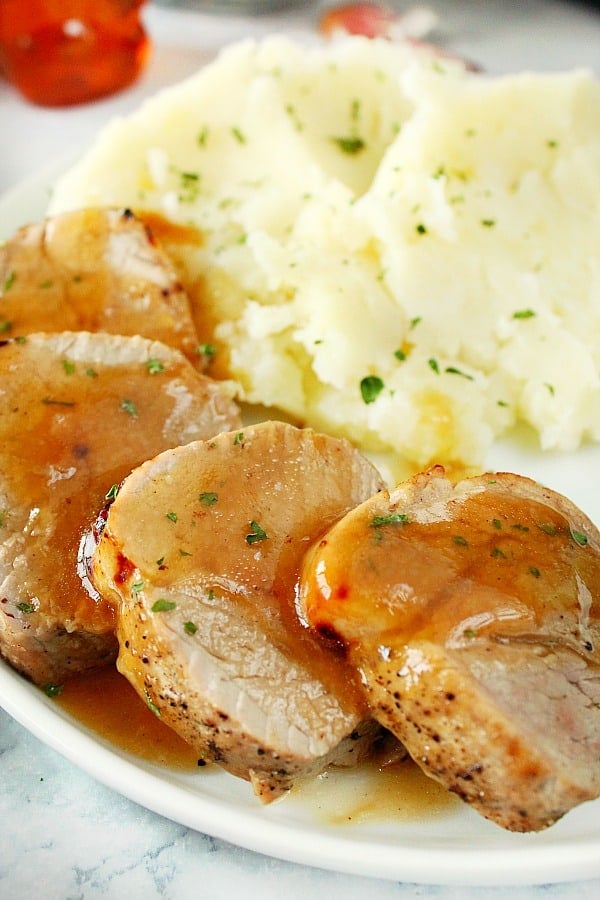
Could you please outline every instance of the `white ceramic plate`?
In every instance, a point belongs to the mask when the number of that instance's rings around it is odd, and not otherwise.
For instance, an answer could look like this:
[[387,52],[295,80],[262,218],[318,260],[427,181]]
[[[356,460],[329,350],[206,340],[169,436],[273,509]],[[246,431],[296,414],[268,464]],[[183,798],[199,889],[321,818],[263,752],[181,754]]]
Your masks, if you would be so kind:
[[[373,784],[359,775],[345,775],[317,781],[312,789],[292,795],[269,807],[260,806],[246,783],[212,767],[191,774],[162,768],[127,755],[79,723],[5,665],[0,662],[0,704],[28,730],[103,783],[145,807],[192,828],[275,857],[345,872],[429,884],[526,884],[600,877],[600,801],[584,804],[547,831],[533,835],[513,835],[489,823],[467,808],[455,803],[436,812],[399,816],[386,815],[362,817],[354,814]],[[600,491],[597,486],[597,473],[600,469],[600,447],[589,447],[571,455],[544,455],[515,442],[504,442],[495,447],[488,462],[490,467],[528,474],[570,497],[594,520],[600,523]],[[48,188],[61,165],[35,176],[0,199],[0,237],[7,237],[18,225],[41,216],[47,204]],[[353,821],[338,824],[346,808]]]

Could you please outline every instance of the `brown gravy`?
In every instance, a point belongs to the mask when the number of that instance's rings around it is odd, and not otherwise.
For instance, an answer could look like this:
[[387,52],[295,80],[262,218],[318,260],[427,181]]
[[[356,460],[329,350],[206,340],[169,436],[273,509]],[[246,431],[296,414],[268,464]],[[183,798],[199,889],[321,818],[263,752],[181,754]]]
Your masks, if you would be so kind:
[[156,212],[145,210],[136,210],[136,216],[143,221],[150,230],[153,236],[162,243],[169,244],[202,246],[204,240],[202,232],[193,225],[182,225],[174,222]]
[[353,769],[337,769],[332,767],[319,777],[305,781],[296,787],[293,792],[297,801],[311,809],[317,819],[329,825],[340,826],[352,826],[367,822],[414,822],[437,818],[445,814],[451,814],[463,806],[461,801],[442,786],[425,775],[412,760],[408,759],[381,767],[376,758]]
[[57,701],[60,706],[87,727],[108,740],[120,749],[153,763],[179,770],[192,770],[198,766],[198,755],[174,731],[166,726],[142,701],[126,679],[113,666],[68,679]]
[[[303,781],[292,791],[295,801],[314,810],[315,817],[332,825],[350,825],[389,819],[396,821],[420,821],[453,811],[460,806],[460,801],[435,782],[425,776],[411,760],[382,765],[375,759],[352,770],[330,769],[320,777]],[[147,707],[127,681],[115,668],[109,667],[71,678],[55,701],[66,711],[86,726],[121,749],[152,763],[176,770],[195,771],[198,766],[197,754]]]

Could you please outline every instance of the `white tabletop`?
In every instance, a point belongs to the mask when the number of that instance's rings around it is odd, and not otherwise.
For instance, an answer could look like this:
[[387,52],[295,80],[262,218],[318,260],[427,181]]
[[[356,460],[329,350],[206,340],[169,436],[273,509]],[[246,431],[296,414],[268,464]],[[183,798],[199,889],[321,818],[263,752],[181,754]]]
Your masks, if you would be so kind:
[[[409,898],[512,898],[516,900],[591,900],[600,897],[600,880],[551,885],[472,888],[402,884],[321,870],[268,858],[194,831],[145,810],[102,785],[43,744],[0,709],[0,898],[56,900],[129,897],[134,900],[216,898],[231,893],[246,898],[303,898],[326,894],[332,898],[383,900]],[[136,86],[107,100],[64,110],[39,109],[26,103],[6,83],[0,83],[0,192],[5,192],[42,167],[87,145],[102,124],[114,115],[131,109],[160,86],[178,81],[211,57],[222,44],[242,37],[280,31],[301,35],[312,35],[320,4],[302,4],[286,12],[252,19],[212,15],[151,5],[145,14],[155,51],[147,71]],[[598,5],[531,0],[510,3],[499,0],[432,0],[428,5],[440,14],[439,36],[448,49],[467,55],[493,74],[526,69],[551,71],[586,66],[600,74],[600,13]]]

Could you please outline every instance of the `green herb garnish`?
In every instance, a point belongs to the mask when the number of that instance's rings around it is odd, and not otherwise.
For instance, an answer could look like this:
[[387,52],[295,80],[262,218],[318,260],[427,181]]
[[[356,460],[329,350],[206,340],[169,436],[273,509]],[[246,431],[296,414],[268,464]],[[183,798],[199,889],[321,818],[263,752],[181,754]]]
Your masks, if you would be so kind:
[[146,364],[149,374],[158,374],[163,372],[165,368],[163,363],[160,359],[156,358],[148,359]]
[[373,527],[375,528],[393,524],[408,524],[410,520],[407,514],[401,513],[391,513],[386,515],[375,515],[369,523],[369,527]]
[[113,484],[109,490],[105,495],[105,500],[114,500],[117,496],[119,489],[119,484]]
[[349,155],[356,155],[366,148],[364,140],[359,137],[353,136],[348,137],[332,137],[331,139],[339,148],[343,152]]
[[247,544],[251,545],[253,544],[267,539],[268,535],[260,525],[254,520],[252,520],[249,525],[250,529],[250,533],[246,535],[245,539]]
[[3,288],[5,292],[9,290],[13,285],[16,279],[16,274],[14,270],[10,270],[7,274],[4,281]]
[[132,400],[128,399],[123,399],[120,404],[120,408],[129,415],[133,418],[137,418],[138,414],[137,408],[135,404]]
[[360,383],[360,390],[362,398],[365,404],[368,404],[374,402],[384,388],[384,382],[377,376],[365,376]]
[[176,603],[168,600],[164,598],[159,598],[161,599],[156,600],[150,610],[155,613],[170,611],[176,608]]
[[30,614],[36,612],[36,604],[23,601],[16,604],[17,608],[20,612],[26,614]]
[[64,685],[48,682],[44,687],[44,692],[48,697],[53,698],[58,696],[64,690]]

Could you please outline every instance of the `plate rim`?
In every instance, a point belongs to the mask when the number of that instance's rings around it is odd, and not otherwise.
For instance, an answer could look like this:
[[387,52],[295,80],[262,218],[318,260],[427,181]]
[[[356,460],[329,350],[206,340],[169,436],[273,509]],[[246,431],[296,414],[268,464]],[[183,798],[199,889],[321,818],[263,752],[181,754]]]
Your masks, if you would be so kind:
[[523,841],[514,847],[472,847],[467,858],[455,848],[383,845],[372,838],[341,838],[319,833],[319,850],[315,852],[314,833],[309,827],[261,816],[264,809],[258,802],[254,810],[240,809],[232,802],[231,811],[223,809],[223,802],[207,795],[193,795],[193,804],[185,786],[162,773],[159,766],[136,759],[93,733],[61,708],[59,713],[41,691],[0,659],[0,706],[30,733],[104,786],[155,813],[194,830],[274,858],[342,873],[422,884],[452,886],[515,886],[579,881],[600,876],[600,837],[561,842],[560,838],[550,844],[535,844],[535,835],[516,835]]

